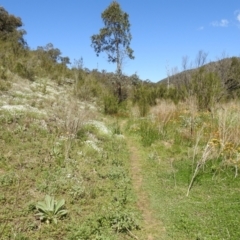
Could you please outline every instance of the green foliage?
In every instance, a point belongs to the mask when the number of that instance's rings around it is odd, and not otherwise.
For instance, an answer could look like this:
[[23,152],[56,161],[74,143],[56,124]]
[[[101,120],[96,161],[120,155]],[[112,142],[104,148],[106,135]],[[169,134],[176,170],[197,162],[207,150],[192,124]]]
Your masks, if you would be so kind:
[[7,33],[15,31],[17,28],[22,26],[22,23],[20,18],[14,17],[16,16],[9,14],[2,6],[0,9],[0,16],[1,28],[1,32],[5,32]]
[[0,91],[8,91],[11,87],[11,83],[5,80],[1,80],[0,78]]
[[140,84],[134,89],[133,102],[135,104],[138,106],[140,114],[141,117],[145,117],[148,114],[150,107],[151,106],[156,104],[156,97],[157,97],[155,89],[150,86],[147,84],[141,83],[143,84]]
[[107,209],[101,209],[98,214],[94,214],[78,228],[75,231],[74,235],[71,239],[81,239],[85,240],[90,239],[117,239],[112,236],[122,234],[127,234],[131,231],[140,229],[139,220],[139,216],[133,211],[124,209],[123,207],[116,204],[110,204]]
[[119,124],[118,118],[112,125],[112,130],[113,134],[118,134],[116,135],[122,134],[120,125]]
[[144,117],[148,114],[150,107],[156,105],[158,100],[164,99],[168,99],[172,100],[176,105],[182,97],[178,94],[178,90],[173,86],[169,87],[169,88],[164,84],[155,85],[148,82],[144,82],[137,84],[134,88],[133,95],[132,100],[133,98],[133,103],[138,105],[140,116]]
[[193,93],[196,97],[199,109],[206,109],[211,108],[214,104],[218,102],[222,95],[223,91],[222,87],[221,82],[217,74],[212,72],[207,73],[203,67],[202,66],[192,77],[192,89]]
[[63,209],[65,202],[65,200],[64,199],[57,201],[53,199],[55,198],[48,196],[50,195],[46,195],[45,200],[44,202],[39,202],[36,204],[36,208],[38,211],[39,212],[35,215],[42,221],[46,221],[49,225],[49,223],[53,222],[56,224],[57,224],[57,220],[60,219],[67,214],[68,211]]
[[30,80],[34,80],[34,71],[33,64],[34,66],[34,61],[30,60],[31,54],[30,56],[30,51],[25,47],[14,39],[9,39],[9,38],[5,41],[0,39],[0,49],[1,53],[0,66],[0,75],[1,79],[6,80],[8,79],[11,73],[15,73],[23,78],[26,78]]
[[136,121],[134,126],[131,130],[133,133],[137,133],[140,137],[141,142],[145,147],[150,146],[156,141],[160,139],[160,134],[157,125],[149,119],[142,119],[138,121]]
[[141,118],[142,117],[144,117],[148,114],[150,107],[148,103],[146,97],[145,99],[143,94],[138,102],[138,106]]
[[71,70],[67,68],[67,64],[69,64],[69,58],[67,57],[62,57],[61,55],[61,51],[57,48],[54,47],[52,43],[50,43],[43,47],[38,46],[37,50],[31,52],[32,58],[32,62],[34,62],[33,66],[35,74],[39,76],[40,77],[48,77],[56,81],[59,85],[63,83],[63,79],[69,77],[71,72]]
[[4,67],[0,67],[0,79],[2,80],[6,80],[7,78],[7,69]]
[[17,182],[17,178],[14,174],[14,173],[11,172],[7,174],[3,174],[0,178],[0,185],[3,186],[9,186],[13,185]]
[[74,88],[74,93],[79,99],[86,100],[90,100],[97,97],[100,97],[102,93],[102,87],[98,80],[91,74],[87,75],[85,73],[81,72],[80,72],[78,76],[78,78],[76,78]]
[[183,97],[179,95],[179,91],[174,87],[170,87],[168,90],[166,89],[165,97],[163,98],[167,99],[171,99],[176,105],[182,98]]
[[231,63],[229,71],[229,78],[235,79],[239,79],[240,73],[240,59],[236,57],[232,57],[234,58],[231,58]]
[[14,239],[17,240],[29,240],[29,238],[24,236],[23,234],[19,233],[15,235]]
[[54,48],[53,44],[52,43],[48,43],[46,46],[42,47],[41,46],[37,47],[37,51],[42,54],[46,56],[46,58],[47,58],[55,63],[58,63],[56,62],[61,61],[63,63],[69,64],[70,62],[69,63],[69,58],[65,57],[61,57],[61,52],[58,48]]
[[227,73],[227,78],[224,82],[226,90],[226,99],[230,99],[239,98],[240,96],[240,80],[239,82],[240,74],[240,62],[239,58],[234,57],[232,58],[231,59],[231,63],[229,69]]
[[[145,174],[148,183],[152,188],[150,191],[155,208],[162,220],[164,218],[165,225],[168,229],[167,234],[170,239],[231,239],[239,239],[239,233],[235,231],[239,223],[236,219],[238,212],[238,203],[239,199],[237,191],[239,185],[236,180],[232,179],[228,173],[224,173],[219,177],[212,179],[211,168],[202,171],[195,181],[192,196],[188,197],[182,197],[186,192],[186,187],[190,181],[189,176],[191,172],[191,160],[174,160],[172,164],[169,160],[173,155],[172,148],[168,149],[169,153],[164,150],[164,148],[160,148],[158,153],[161,158],[161,164],[156,161],[149,161],[143,166],[148,170]],[[232,194],[225,194],[226,187]],[[167,208],[171,203],[171,209]],[[177,158],[176,153],[173,158]],[[174,145],[173,148],[178,147]],[[149,173],[151,170],[151,176]],[[227,228],[227,231],[223,231]]]
[[130,24],[128,18],[128,14],[122,11],[118,2],[113,1],[107,9],[102,13],[102,17],[105,27],[100,29],[100,33],[92,36],[91,38],[93,47],[98,56],[102,52],[106,52],[108,56],[108,61],[113,63],[117,62],[117,72],[121,72],[121,65],[122,59],[126,54],[130,59],[134,59],[133,51],[130,47],[131,36],[130,31]]
[[77,134],[77,138],[83,141],[86,141],[88,136],[88,130],[85,128],[83,127],[78,130],[76,136]]
[[19,62],[17,62],[15,68],[14,67],[14,72],[23,78],[25,78],[33,81],[34,79],[34,75],[33,71],[30,70],[26,67],[27,66]]
[[21,19],[22,18],[20,18],[8,13],[3,7],[0,7],[0,39],[5,40],[13,39],[17,42],[24,44],[25,44],[25,41],[23,40],[23,36],[25,33],[25,31],[23,30],[19,30],[17,29],[23,25]]
[[114,94],[109,93],[109,94],[104,95],[103,99],[104,111],[105,114],[116,114],[118,111],[119,102],[118,104],[118,98],[113,95]]

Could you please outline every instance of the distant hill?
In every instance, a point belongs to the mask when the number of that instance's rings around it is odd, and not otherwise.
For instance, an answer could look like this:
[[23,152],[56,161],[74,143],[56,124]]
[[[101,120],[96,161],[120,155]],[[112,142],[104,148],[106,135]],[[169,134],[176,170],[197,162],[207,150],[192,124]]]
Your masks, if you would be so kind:
[[[222,83],[227,84],[229,81],[231,79],[235,81],[240,82],[240,58],[236,57],[231,57],[233,58],[225,58],[218,61],[212,62],[210,62],[202,66],[201,67],[204,67],[205,71],[209,72],[213,72],[217,73],[220,78],[222,82]],[[170,85],[174,85],[184,83],[185,79],[191,80],[191,76],[198,71],[200,67],[199,67],[199,68],[188,69],[188,70],[180,72],[163,79],[156,83],[159,84],[168,84],[168,80]]]
[[[159,85],[163,85],[167,86],[168,85],[173,87],[181,91],[180,89],[188,89],[189,93],[191,93],[192,89],[191,85],[192,81],[196,76],[202,70],[206,73],[213,73],[217,75],[221,82],[220,84],[222,87],[221,94],[218,99],[224,98],[227,99],[231,99],[236,97],[239,98],[240,96],[240,57],[232,57],[230,58],[225,58],[218,61],[208,63],[200,67],[186,70],[163,79],[156,84]],[[207,84],[200,81],[205,81],[203,76],[203,79],[199,74],[199,79],[198,88],[202,88],[206,87],[212,89],[214,84],[206,85]],[[208,77],[209,75],[204,74]]]

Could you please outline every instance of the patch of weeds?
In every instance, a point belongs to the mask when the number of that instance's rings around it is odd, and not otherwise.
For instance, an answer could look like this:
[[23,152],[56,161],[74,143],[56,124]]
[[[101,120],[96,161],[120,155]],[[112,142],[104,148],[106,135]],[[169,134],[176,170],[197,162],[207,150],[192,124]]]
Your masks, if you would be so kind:
[[42,93],[45,95],[47,92],[47,80],[45,79],[46,80],[42,80],[40,84],[40,88]]
[[62,166],[64,166],[64,162],[65,158],[63,154],[63,143],[62,141],[60,142],[56,142],[58,143],[54,145],[52,151],[51,155],[52,155],[55,160],[56,164],[61,167]]
[[111,165],[112,164],[114,166],[119,167],[123,166],[123,162],[121,161],[117,158],[113,158],[112,161]]
[[0,185],[3,186],[11,186],[15,184],[17,180],[16,174],[14,172],[10,172],[5,174],[4,173],[1,177],[0,175]]
[[116,115],[117,117],[121,117],[125,118],[129,116],[129,109],[130,111],[129,106],[129,104],[127,100],[124,100],[120,102],[118,107],[118,111]]
[[25,66],[25,65],[19,62],[17,62],[14,69],[14,72],[23,78],[30,79],[28,80],[34,81],[34,77],[35,75],[33,71]]
[[5,80],[7,80],[8,76],[7,73],[7,69],[1,66],[0,69],[0,79]]
[[8,91],[11,87],[11,83],[8,81],[0,79],[0,91]]
[[108,174],[108,178],[112,180],[116,180],[115,181],[123,177],[125,177],[124,169],[118,166],[119,167],[115,167],[113,166],[111,170]]
[[88,135],[88,138],[91,142],[93,139],[94,143],[95,141],[99,141],[103,143],[103,144],[108,141],[111,137],[112,133],[109,128],[107,128],[103,122],[97,121],[90,121],[86,123],[83,128],[84,128]]
[[23,234],[21,233],[15,233],[14,236],[14,240],[31,240]]
[[119,124],[118,120],[113,123],[111,129],[112,127],[112,133],[115,134],[119,135],[122,134],[120,125]]
[[42,169],[41,173],[39,175],[39,179],[36,183],[36,187],[38,191],[45,193],[48,193],[53,195],[58,194],[64,194],[65,192],[69,192],[69,188],[71,187],[72,183],[71,184],[71,179],[68,178],[68,174],[66,172],[66,167],[56,166],[54,167]]
[[17,111],[13,112],[2,110],[1,112],[0,110],[1,115],[0,116],[0,122],[3,124],[20,123],[23,118],[24,120],[24,113],[20,112],[22,111]]
[[140,230],[139,219],[139,218],[135,213],[128,210],[121,209],[121,210],[115,212],[114,211],[110,217],[111,221],[110,223],[112,228],[117,232],[128,234],[130,232],[128,231],[136,230]]
[[90,122],[88,123],[87,123],[82,126],[81,127],[77,132],[76,136],[78,140],[84,141],[88,140],[89,136],[97,136],[99,133],[99,131],[97,127],[91,122]]
[[77,183],[73,185],[72,186],[69,191],[69,192],[72,197],[72,203],[76,201],[78,201],[85,197],[86,193],[86,191],[85,187],[82,183],[78,182],[80,183]]
[[194,127],[192,128],[199,127],[202,123],[202,118],[201,120],[200,116],[194,117],[194,118],[191,116],[190,116],[183,115],[179,116],[181,120],[181,126],[185,128],[189,128]]
[[141,143],[142,141],[143,146],[148,147],[146,146],[150,146],[157,140],[159,140],[160,136],[156,124],[155,124],[149,120],[142,120],[139,125],[139,129],[137,131],[141,138]]
[[132,134],[134,134],[140,137],[140,140],[143,146],[146,147],[151,146],[155,141],[160,140],[162,136],[161,135],[159,131],[158,125],[150,119],[144,118],[137,120],[133,121],[133,120],[128,121],[128,123],[125,130]]
[[77,139],[80,139],[82,141],[86,141],[88,138],[88,129],[83,127],[78,130],[76,135]]
[[132,231],[140,229],[139,220],[139,216],[135,212],[123,209],[113,205],[110,205],[106,208],[102,208],[98,214],[94,214],[90,217],[78,228],[74,230],[75,233],[68,239],[81,239],[85,240],[90,239],[116,239],[116,237],[122,235],[120,234],[125,234],[130,235]]

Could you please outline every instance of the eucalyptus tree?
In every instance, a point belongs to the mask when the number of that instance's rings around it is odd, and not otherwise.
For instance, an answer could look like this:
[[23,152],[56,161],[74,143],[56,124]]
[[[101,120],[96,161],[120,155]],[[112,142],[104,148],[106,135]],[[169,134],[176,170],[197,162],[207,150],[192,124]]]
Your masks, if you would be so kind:
[[99,33],[92,36],[91,37],[92,44],[91,45],[94,49],[98,57],[101,52],[107,53],[108,58],[108,62],[115,63],[117,64],[117,73],[121,73],[122,69],[122,62],[125,57],[129,57],[129,58],[134,60],[133,51],[130,47],[130,43],[132,38],[130,31],[129,15],[121,9],[120,5],[117,1],[113,1],[106,10],[102,12],[101,16],[104,23],[104,27],[100,29]]

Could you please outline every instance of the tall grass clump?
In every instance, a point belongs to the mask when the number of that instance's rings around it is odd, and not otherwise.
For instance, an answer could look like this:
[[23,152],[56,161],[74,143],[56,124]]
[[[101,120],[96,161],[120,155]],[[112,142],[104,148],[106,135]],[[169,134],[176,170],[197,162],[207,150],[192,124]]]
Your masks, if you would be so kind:
[[151,146],[152,144],[153,143],[160,138],[160,137],[157,125],[152,121],[148,119],[143,119],[145,120],[141,120],[139,125],[139,129],[138,131],[141,138],[141,143],[142,141],[143,146],[148,147],[146,146]]
[[222,160],[222,164],[221,162],[222,167],[229,167],[235,169],[235,178],[238,174],[238,169],[240,165],[239,159],[240,145],[240,115],[239,113],[240,107],[239,103],[233,103],[231,104],[227,104],[222,107],[218,110],[216,114],[217,120],[217,130],[214,134],[214,138],[210,140],[214,145],[218,144],[220,153]]
[[167,125],[177,117],[177,111],[178,111],[176,106],[172,101],[162,100],[158,100],[157,103],[157,105],[152,107],[150,111],[151,114],[155,120],[158,126],[159,132],[162,136],[163,138],[166,134]]
[[195,144],[193,150],[193,164],[194,170],[192,174],[191,180],[188,187],[187,196],[189,195],[189,192],[198,174],[204,174],[204,169],[210,169],[214,176],[218,175],[224,172],[227,173],[234,172],[235,179],[238,175],[238,172],[240,164],[240,144],[239,140],[240,134],[240,125],[239,104],[225,104],[218,108],[216,108],[215,112],[210,114],[212,115],[210,122],[206,123],[198,132],[196,136]]

